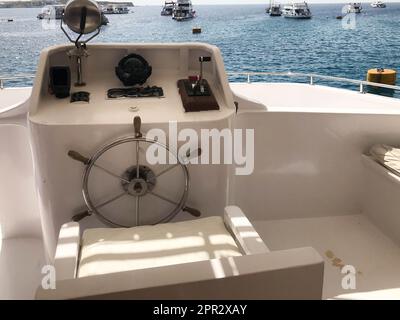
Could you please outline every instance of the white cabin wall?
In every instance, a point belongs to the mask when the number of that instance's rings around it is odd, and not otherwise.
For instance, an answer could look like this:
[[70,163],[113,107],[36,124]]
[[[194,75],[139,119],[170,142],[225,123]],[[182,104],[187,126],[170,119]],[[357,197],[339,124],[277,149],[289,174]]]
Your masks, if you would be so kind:
[[26,124],[26,115],[28,104],[27,100],[31,92],[31,88],[0,89],[0,203],[0,236],[4,239],[28,237],[41,238],[41,227],[33,174],[33,166],[29,136]]
[[362,213],[368,200],[363,196],[366,188],[364,177],[365,173],[361,158],[362,154],[368,150],[370,146],[376,143],[396,144],[400,135],[400,115],[316,113],[286,113],[266,112],[240,113],[235,119],[235,128],[255,128],[255,170],[251,176],[235,176],[230,195],[230,203],[240,206],[249,217],[254,220],[280,219],[355,214]]
[[26,237],[41,237],[41,233],[37,202],[34,185],[32,160],[27,129],[20,125],[0,125],[0,175],[1,179],[0,190],[0,221],[2,238],[12,238],[21,236]]

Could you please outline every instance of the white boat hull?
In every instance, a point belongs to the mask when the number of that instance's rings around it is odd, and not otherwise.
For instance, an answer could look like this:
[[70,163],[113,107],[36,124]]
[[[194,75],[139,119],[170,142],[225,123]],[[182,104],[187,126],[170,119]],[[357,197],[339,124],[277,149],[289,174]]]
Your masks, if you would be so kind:
[[[1,185],[0,218],[3,243],[7,245],[6,257],[21,257],[26,250],[34,252],[33,256],[25,255],[28,261],[41,261],[42,239],[47,260],[52,263],[60,226],[85,207],[81,192],[83,165],[69,158],[66,153],[73,148],[90,157],[105,142],[120,136],[133,133],[132,117],[139,114],[143,119],[143,133],[157,127],[167,132],[169,121],[176,120],[179,129],[190,129],[198,134],[204,129],[253,130],[255,155],[253,171],[248,175],[235,175],[238,164],[190,165],[191,189],[189,201],[202,211],[204,217],[222,214],[227,203],[240,206],[274,251],[259,257],[250,257],[251,271],[260,273],[260,264],[264,280],[276,277],[275,267],[292,281],[259,291],[250,291],[253,298],[369,298],[368,291],[374,290],[373,296],[392,297],[396,292],[387,288],[397,288],[400,284],[397,275],[400,264],[400,224],[399,207],[400,178],[377,164],[365,155],[372,144],[379,142],[396,143],[400,134],[400,100],[391,98],[313,84],[279,83],[228,83],[219,50],[214,46],[197,44],[108,44],[91,46],[91,58],[85,66],[97,72],[84,72],[88,90],[93,91],[92,104],[70,105],[68,101],[47,96],[47,56],[64,62],[66,45],[45,50],[41,56],[34,88],[30,97],[30,89],[0,89],[0,147],[3,152],[0,158],[0,170],[4,179]],[[194,275],[197,282],[216,277],[212,264],[208,261],[195,266],[199,269],[184,265],[158,270],[159,281],[165,284],[173,278],[178,284],[174,291],[145,287],[152,280],[143,269],[138,277],[116,274],[107,277],[86,279],[84,288],[80,287],[79,279],[67,279],[68,286],[60,286],[59,291],[41,291],[44,297],[74,298],[96,293],[96,288],[115,288],[127,298],[137,297],[141,291],[130,290],[138,281],[155,297],[174,297],[171,292],[182,292],[188,288],[178,281],[183,277],[187,284],[194,280],[186,274]],[[146,101],[146,105],[134,114],[130,109],[131,101],[106,101],[104,97],[106,75],[114,74],[114,62],[128,49],[145,55],[155,68],[152,80],[166,88],[166,98]],[[226,79],[219,87],[217,97],[222,106],[219,111],[185,113],[181,107],[174,77],[187,74],[188,68],[181,69],[184,61],[198,65],[198,55],[212,54],[215,64],[204,67],[204,75],[210,80]],[[362,274],[360,287],[350,293],[340,286],[338,266],[331,263],[332,255],[347,264],[353,264]],[[120,151],[119,157],[102,159],[119,172],[133,163],[125,149]],[[233,297],[246,291],[220,289],[210,292],[209,285],[200,291],[188,290],[189,294]],[[91,187],[106,197],[110,187],[101,176]],[[80,228],[104,226],[93,217],[80,222]],[[113,208],[115,217],[123,219],[119,209],[131,209],[132,200]],[[41,275],[36,274],[37,266],[24,261],[23,265],[38,277],[32,283],[40,283]],[[0,277],[8,280],[13,273],[0,262]],[[165,191],[173,191],[177,180],[173,174]],[[220,268],[217,276],[229,283],[230,275]],[[163,207],[152,200],[144,204],[154,211]],[[26,292],[33,298],[28,280],[19,278],[22,284],[26,281]],[[328,260],[323,279],[321,256]],[[32,236],[40,243],[32,247],[27,246]],[[23,243],[13,247],[9,239],[19,239]],[[175,221],[192,218],[181,214]],[[241,258],[233,258],[236,263],[242,268]],[[292,249],[310,245],[316,248]]]

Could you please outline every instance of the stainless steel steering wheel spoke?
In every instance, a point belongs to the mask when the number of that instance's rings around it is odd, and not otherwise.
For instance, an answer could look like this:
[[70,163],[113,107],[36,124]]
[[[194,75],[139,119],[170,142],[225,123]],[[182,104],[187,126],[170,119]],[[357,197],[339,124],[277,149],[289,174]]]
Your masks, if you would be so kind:
[[100,204],[93,206],[97,209],[101,208],[121,198],[128,193],[125,192],[125,191],[105,201],[100,203]]
[[93,166],[99,169],[116,178],[124,182],[129,183],[130,181],[120,176],[105,168],[97,164],[94,164]]
[[139,178],[140,167],[139,162],[139,149],[140,151],[139,145],[139,141],[136,141],[136,178]]
[[155,177],[157,178],[166,173],[177,167],[181,165],[182,164],[179,163],[172,165],[165,169],[161,171],[157,174],[156,175]]
[[139,226],[140,221],[139,220],[140,214],[139,216],[140,202],[140,197],[138,196],[136,196],[135,205],[135,218],[136,226]]
[[193,150],[187,150],[185,158],[180,158],[177,154],[173,154],[172,152],[168,150],[177,160],[177,163],[172,165],[161,171],[155,176],[157,178],[166,173],[170,171],[179,166],[185,165],[184,160],[188,162],[193,158],[195,157],[199,157],[200,156],[202,152],[200,148]]
[[178,205],[178,203],[177,202],[170,199],[164,196],[158,194],[152,191],[149,191],[149,195],[150,194],[160,199],[170,203],[174,205]]

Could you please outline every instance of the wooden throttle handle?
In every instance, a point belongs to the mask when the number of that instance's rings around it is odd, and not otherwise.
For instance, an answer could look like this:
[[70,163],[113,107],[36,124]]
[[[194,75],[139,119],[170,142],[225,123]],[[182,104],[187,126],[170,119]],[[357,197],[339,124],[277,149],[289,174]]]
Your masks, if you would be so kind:
[[135,137],[138,138],[142,137],[141,130],[140,132],[141,128],[141,118],[138,116],[137,115],[134,119],[134,123]]
[[80,213],[73,216],[72,219],[74,222],[78,222],[83,219],[89,216],[90,216],[90,215],[89,211],[85,211],[85,212]]
[[68,156],[74,160],[81,162],[86,165],[89,164],[90,160],[89,158],[85,157],[78,152],[76,151],[71,150],[69,151],[68,152]]
[[183,211],[188,213],[195,217],[199,217],[201,216],[201,212],[199,210],[192,208],[188,207],[184,207],[186,208],[183,208]]

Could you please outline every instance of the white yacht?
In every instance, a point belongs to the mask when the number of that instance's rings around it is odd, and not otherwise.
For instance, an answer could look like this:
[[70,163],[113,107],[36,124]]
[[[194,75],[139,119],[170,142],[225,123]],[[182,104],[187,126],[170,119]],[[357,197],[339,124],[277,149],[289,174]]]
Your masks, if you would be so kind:
[[172,14],[172,18],[177,21],[182,21],[189,20],[194,18],[196,13],[192,6],[192,2],[189,0],[178,0],[175,5]]
[[309,19],[313,16],[312,15],[307,3],[305,2],[301,2],[303,3],[294,3],[288,4],[283,7],[282,15],[286,18],[303,19]]
[[270,3],[269,7],[266,9],[266,13],[270,15],[271,16],[280,16],[282,15],[282,11],[281,6],[279,3],[275,3],[275,2],[271,0]]
[[103,5],[102,12],[105,14],[128,14],[130,11],[128,7],[124,5],[120,4],[109,4],[104,6]]
[[174,8],[176,3],[172,1],[166,1],[162,9],[161,14],[163,16],[172,16]]
[[65,6],[63,5],[48,5],[43,8],[42,7],[42,12],[37,15],[37,18],[41,20],[44,19],[56,19],[58,20],[62,18],[63,11]]
[[[42,49],[32,87],[10,88],[6,82],[31,75],[0,76],[0,299],[340,299],[399,299],[400,291],[400,148],[400,99],[364,93],[367,85],[398,91],[400,87],[314,74],[226,72],[219,47],[203,43],[92,43],[88,41],[101,31],[99,6],[93,0],[71,0],[66,6],[62,27],[71,42]],[[308,83],[284,82],[280,83],[252,82],[252,77],[262,75],[308,79]],[[326,86],[328,81],[358,84],[359,90],[342,89]],[[229,82],[231,76],[244,78],[244,82]]]
[[362,7],[361,3],[349,3],[347,6],[347,13],[357,13],[357,14],[362,12]]
[[379,1],[375,1],[370,4],[372,6],[370,7],[377,8],[386,8],[386,4],[382,1],[378,0]]

